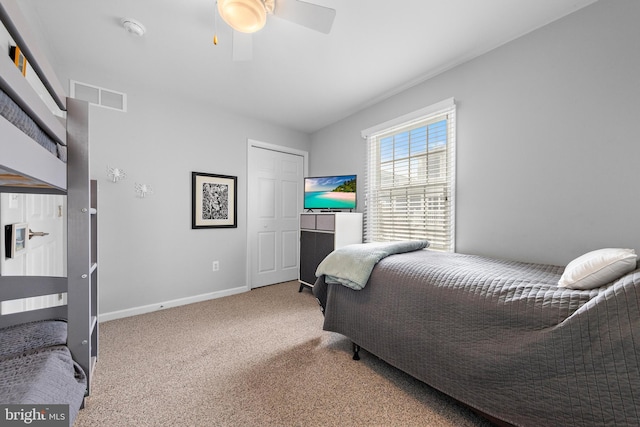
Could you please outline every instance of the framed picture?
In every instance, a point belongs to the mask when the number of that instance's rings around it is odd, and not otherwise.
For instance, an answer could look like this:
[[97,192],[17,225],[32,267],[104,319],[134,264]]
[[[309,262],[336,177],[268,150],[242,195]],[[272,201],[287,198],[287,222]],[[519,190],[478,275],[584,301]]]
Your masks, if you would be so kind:
[[27,65],[27,61],[22,52],[18,46],[10,46],[9,54],[15,65],[20,71],[25,77],[26,75]]
[[5,258],[14,258],[27,248],[28,236],[28,223],[18,223],[16,224],[11,224],[5,225]]
[[237,177],[232,176],[212,174],[196,172],[192,172],[192,229],[205,228],[237,228]]

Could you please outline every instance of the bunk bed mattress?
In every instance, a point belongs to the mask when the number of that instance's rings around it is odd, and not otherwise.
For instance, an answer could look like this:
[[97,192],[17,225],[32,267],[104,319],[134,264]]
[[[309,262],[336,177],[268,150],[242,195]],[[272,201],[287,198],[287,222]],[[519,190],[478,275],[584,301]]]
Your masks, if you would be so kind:
[[67,338],[66,322],[51,320],[26,323],[0,329],[0,402],[7,404],[69,404],[70,426],[76,417],[84,399],[86,388],[86,375],[73,359],[69,350],[65,345]]
[[605,286],[590,290],[575,290],[557,287],[563,267],[491,259],[477,256],[423,250],[386,257],[375,266],[364,290],[354,290],[339,284],[326,284],[322,275],[312,289],[325,311],[324,329],[342,334],[380,358],[451,396],[485,413],[516,425],[525,426],[545,425],[620,426],[636,425],[640,416],[640,270],[636,270]]
[[86,380],[84,373],[73,360],[67,346],[54,346],[0,361],[0,376],[3,380],[0,386],[0,401],[6,404],[69,404],[70,418],[74,420],[80,408],[85,394]]
[[18,104],[14,102],[10,96],[2,90],[0,90],[0,115],[55,156],[66,162],[66,147],[55,142]]
[[38,321],[20,324],[0,329],[0,361],[4,358],[15,356],[45,347],[65,345],[67,338],[67,324],[63,321],[49,320],[51,321]]

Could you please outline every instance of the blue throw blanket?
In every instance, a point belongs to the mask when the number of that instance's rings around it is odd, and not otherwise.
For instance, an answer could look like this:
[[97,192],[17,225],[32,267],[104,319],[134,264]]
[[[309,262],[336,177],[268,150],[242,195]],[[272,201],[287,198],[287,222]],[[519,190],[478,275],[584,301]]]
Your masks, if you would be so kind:
[[364,288],[375,265],[382,259],[390,255],[419,250],[429,247],[429,242],[425,240],[413,241],[383,242],[347,245],[332,252],[320,263],[316,271],[316,277],[325,275],[325,283],[338,283],[356,290],[360,290]]

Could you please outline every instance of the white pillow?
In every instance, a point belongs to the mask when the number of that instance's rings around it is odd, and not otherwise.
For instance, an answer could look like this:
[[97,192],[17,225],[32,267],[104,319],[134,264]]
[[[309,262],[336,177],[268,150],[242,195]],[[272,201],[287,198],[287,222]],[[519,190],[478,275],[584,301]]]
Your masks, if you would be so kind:
[[627,249],[607,248],[589,252],[571,261],[566,267],[558,283],[558,286],[576,289],[590,289],[598,287],[613,281],[636,268],[637,257],[634,249]]

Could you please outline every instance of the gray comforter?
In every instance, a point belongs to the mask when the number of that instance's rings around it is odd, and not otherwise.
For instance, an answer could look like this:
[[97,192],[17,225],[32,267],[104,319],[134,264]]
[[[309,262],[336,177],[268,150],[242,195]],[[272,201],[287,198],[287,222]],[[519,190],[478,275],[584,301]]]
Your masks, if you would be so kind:
[[422,250],[383,258],[373,270],[367,285],[363,290],[354,290],[338,284],[326,285],[323,275],[318,278],[313,290],[325,312],[324,329],[345,335],[355,343],[384,360],[460,401],[496,418],[521,426],[639,426],[640,419],[640,269],[608,285],[592,290],[574,290],[556,287],[564,267],[490,259],[476,256]]
[[69,425],[72,425],[83,402],[86,386],[86,375],[73,359],[69,350],[66,346],[67,334],[66,321],[39,321],[22,324],[0,329],[0,403],[7,404],[39,405],[46,404],[69,404]]
[[15,103],[11,97],[2,90],[0,90],[0,115],[6,119],[20,130],[54,155],[66,162],[66,147],[56,143],[53,139],[46,134],[43,130],[19,105]]

